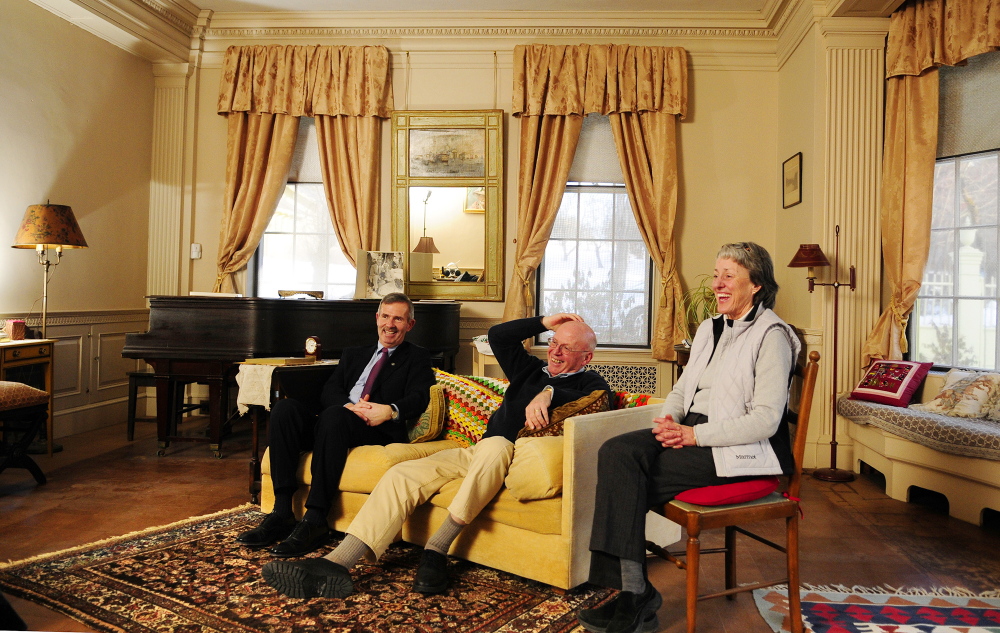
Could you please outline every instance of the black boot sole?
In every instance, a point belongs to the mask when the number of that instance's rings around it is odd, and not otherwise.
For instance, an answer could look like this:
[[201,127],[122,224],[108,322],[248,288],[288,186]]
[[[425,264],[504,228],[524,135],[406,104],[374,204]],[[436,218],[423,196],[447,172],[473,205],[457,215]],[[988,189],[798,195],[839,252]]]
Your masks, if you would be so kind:
[[345,598],[353,592],[353,583],[349,575],[345,576],[337,575],[320,575],[309,572],[291,562],[281,561],[272,561],[263,567],[262,573],[265,580],[272,588],[289,597],[299,599],[306,599],[320,597],[331,599]]

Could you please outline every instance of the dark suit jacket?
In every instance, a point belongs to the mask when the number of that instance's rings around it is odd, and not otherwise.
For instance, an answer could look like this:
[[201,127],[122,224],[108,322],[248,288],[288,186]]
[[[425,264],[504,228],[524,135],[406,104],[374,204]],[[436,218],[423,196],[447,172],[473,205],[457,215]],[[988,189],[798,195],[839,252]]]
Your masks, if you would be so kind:
[[[396,406],[400,412],[399,421],[386,421],[383,425],[392,425],[392,434],[405,443],[407,422],[417,419],[429,404],[429,389],[436,382],[429,353],[425,348],[403,341],[390,356],[388,362],[381,370],[372,389],[370,400],[376,403]],[[333,406],[342,406],[349,402],[349,393],[376,351],[377,345],[370,345],[345,349],[333,374],[324,385],[321,400],[324,409]]]

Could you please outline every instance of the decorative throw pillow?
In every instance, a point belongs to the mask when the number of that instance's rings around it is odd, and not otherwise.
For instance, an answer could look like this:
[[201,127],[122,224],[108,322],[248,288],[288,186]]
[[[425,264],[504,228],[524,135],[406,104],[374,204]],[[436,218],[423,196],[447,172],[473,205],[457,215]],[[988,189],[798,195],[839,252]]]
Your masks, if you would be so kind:
[[776,490],[779,484],[778,476],[770,476],[735,483],[704,487],[687,490],[675,496],[676,500],[699,505],[712,506],[747,502],[761,498],[770,494]]
[[932,413],[949,414],[958,404],[961,400],[966,387],[970,385],[977,376],[976,372],[955,369],[951,369],[946,375],[944,384],[938,394],[931,400],[924,403],[911,404],[909,408]]
[[560,494],[563,487],[563,437],[527,437],[518,439],[515,444],[514,457],[505,480],[505,484],[509,492],[519,501],[526,501],[551,498]]
[[643,406],[647,405],[649,400],[652,396],[650,394],[623,392],[619,391],[614,394],[614,410]]
[[440,436],[443,429],[447,403],[443,386],[436,384],[430,387],[430,401],[428,406],[412,426],[408,427],[408,435],[410,443],[417,443],[435,440]]
[[454,441],[462,446],[469,446],[478,442],[485,432],[489,417],[500,405],[508,385],[507,380],[473,376],[459,376],[445,372],[435,368],[436,382],[443,387],[447,403],[447,414],[444,424],[446,438]]
[[570,417],[609,410],[609,401],[608,392],[604,390],[594,390],[589,394],[578,399],[555,408],[549,415],[549,424],[540,429],[532,430],[526,427],[521,429],[518,434],[518,438],[528,437],[563,436],[564,420]]
[[921,362],[876,360],[871,366],[851,394],[851,398],[876,402],[896,406],[907,406],[926,375],[932,366],[930,362]]
[[952,369],[948,373],[941,391],[933,400],[922,404],[913,404],[910,408],[922,411],[966,418],[988,417],[990,410],[994,408],[1000,393],[1000,374],[986,373]]

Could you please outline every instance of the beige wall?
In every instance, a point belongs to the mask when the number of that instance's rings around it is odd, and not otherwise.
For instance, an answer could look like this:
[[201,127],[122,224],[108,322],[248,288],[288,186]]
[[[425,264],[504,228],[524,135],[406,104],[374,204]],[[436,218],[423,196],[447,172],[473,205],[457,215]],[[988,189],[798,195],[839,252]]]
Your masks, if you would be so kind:
[[27,205],[47,202],[71,205],[89,245],[89,249],[67,251],[62,264],[55,268],[49,286],[49,311],[145,308],[146,252],[153,98],[151,64],[116,47],[25,0],[3,0],[0,9],[0,143],[0,312],[23,314],[40,312],[42,271],[32,251],[9,248]]

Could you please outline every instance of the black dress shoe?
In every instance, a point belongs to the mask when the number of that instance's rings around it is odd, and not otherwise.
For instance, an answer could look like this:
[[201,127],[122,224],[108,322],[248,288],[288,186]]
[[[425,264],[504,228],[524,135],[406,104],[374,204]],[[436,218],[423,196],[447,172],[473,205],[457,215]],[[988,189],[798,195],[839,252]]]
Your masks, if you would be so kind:
[[657,630],[659,626],[656,612],[662,604],[662,597],[648,581],[642,595],[629,592],[620,592],[616,598],[605,605],[592,609],[583,609],[578,612],[578,620],[584,628],[592,633],[649,633]]
[[326,524],[319,525],[303,520],[298,523],[286,539],[270,548],[270,553],[279,558],[304,556],[330,541],[331,531]]
[[262,548],[270,545],[287,537],[292,531],[296,524],[294,516],[282,517],[272,512],[266,516],[258,526],[237,536],[236,541],[251,548]]
[[324,558],[312,558],[299,561],[271,561],[263,566],[262,573],[265,580],[270,586],[288,597],[302,599],[321,597],[333,599],[346,597],[353,592],[353,584],[349,571],[342,566]]
[[428,594],[435,594],[442,593],[448,589],[447,557],[435,550],[425,549],[413,583],[413,591]]

